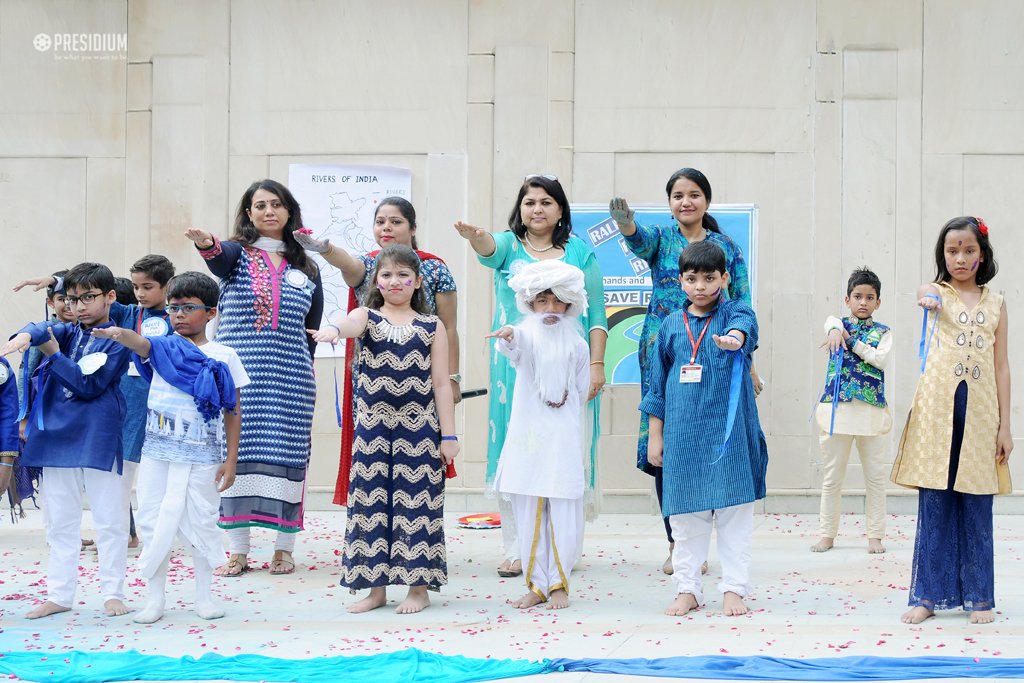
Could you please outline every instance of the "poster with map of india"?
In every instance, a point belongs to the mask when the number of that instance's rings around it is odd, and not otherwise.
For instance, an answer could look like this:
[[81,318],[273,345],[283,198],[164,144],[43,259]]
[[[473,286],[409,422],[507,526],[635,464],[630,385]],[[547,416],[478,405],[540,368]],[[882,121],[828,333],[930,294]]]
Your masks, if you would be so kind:
[[[290,164],[288,187],[300,204],[304,227],[312,231],[312,236],[317,239],[329,239],[335,248],[340,248],[355,256],[379,249],[373,238],[372,226],[374,213],[379,202],[386,197],[399,196],[411,201],[411,170],[407,168],[363,165],[309,164]],[[349,291],[339,269],[327,263],[318,255],[313,255],[321,271],[324,293],[324,322],[333,321],[347,310]],[[316,353],[317,357],[344,356],[344,343],[335,345],[319,344]]]
[[[608,319],[609,337],[605,356],[606,380],[608,384],[640,384],[638,344],[651,294],[652,284],[648,264],[630,252],[609,213],[607,205],[571,204],[573,232],[595,250],[604,281],[606,314]],[[723,233],[733,239],[741,249],[748,268],[752,301],[756,304],[757,272],[757,206],[752,204],[712,204],[708,211],[716,218]],[[648,226],[673,224],[674,219],[665,205],[632,205],[637,223]]]

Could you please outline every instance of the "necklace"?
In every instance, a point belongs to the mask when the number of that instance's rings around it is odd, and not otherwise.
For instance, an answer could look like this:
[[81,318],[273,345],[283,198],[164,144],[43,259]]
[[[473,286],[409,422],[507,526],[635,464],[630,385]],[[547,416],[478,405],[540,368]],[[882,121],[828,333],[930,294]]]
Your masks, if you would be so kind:
[[415,328],[411,322],[401,325],[395,325],[381,315],[381,320],[376,323],[377,328],[386,340],[394,343],[403,344],[409,340],[415,332]]
[[553,249],[555,246],[553,242],[545,248],[538,248],[533,245],[529,240],[528,233],[524,233],[523,242],[528,246],[534,251],[538,253],[543,253]]

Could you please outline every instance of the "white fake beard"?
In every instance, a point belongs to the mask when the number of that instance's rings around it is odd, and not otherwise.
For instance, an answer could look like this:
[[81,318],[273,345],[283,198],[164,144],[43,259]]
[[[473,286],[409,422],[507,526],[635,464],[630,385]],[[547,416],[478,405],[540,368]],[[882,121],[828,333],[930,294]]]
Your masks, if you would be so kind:
[[534,314],[526,315],[518,325],[531,340],[534,352],[533,364],[534,368],[533,380],[542,401],[553,407],[560,407],[566,400],[568,393],[575,390],[575,373],[574,352],[581,337],[579,318],[555,314],[559,321],[553,324],[547,324],[543,321],[554,314]]

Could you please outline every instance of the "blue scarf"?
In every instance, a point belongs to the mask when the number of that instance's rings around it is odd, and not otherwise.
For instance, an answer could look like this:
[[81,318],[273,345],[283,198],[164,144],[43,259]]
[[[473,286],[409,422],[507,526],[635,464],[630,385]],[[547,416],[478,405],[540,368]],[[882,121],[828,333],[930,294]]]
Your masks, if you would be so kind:
[[147,381],[151,381],[154,370],[169,384],[193,397],[199,413],[207,421],[213,420],[224,410],[234,410],[236,405],[236,388],[227,365],[206,355],[190,341],[176,334],[168,336],[147,338],[151,345],[148,364],[133,353],[133,358],[140,373]]

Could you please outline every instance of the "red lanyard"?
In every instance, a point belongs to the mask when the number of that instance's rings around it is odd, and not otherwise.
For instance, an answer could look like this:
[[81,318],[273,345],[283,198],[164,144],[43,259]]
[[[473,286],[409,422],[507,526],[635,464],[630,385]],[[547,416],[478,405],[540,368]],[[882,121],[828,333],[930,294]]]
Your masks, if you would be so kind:
[[693,349],[689,365],[694,365],[697,355],[698,349],[708,329],[713,313],[709,316],[700,334],[695,341],[690,327],[686,310],[684,308],[684,320],[686,329]]

